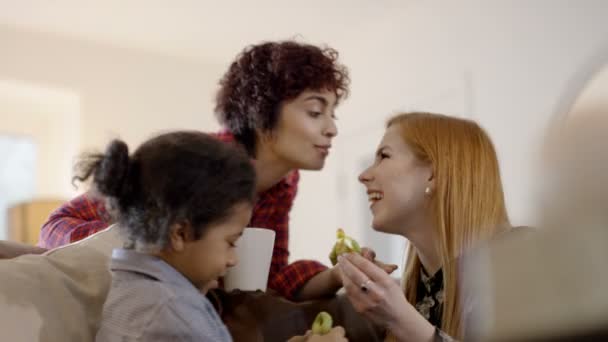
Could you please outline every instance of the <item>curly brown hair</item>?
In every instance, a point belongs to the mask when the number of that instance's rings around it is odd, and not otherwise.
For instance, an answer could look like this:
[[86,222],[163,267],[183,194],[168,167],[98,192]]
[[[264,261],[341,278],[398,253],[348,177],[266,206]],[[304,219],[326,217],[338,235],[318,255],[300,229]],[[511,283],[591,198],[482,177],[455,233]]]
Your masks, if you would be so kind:
[[97,194],[105,198],[113,219],[120,223],[121,230],[126,234],[131,246],[140,251],[157,251],[165,247],[168,242],[170,225],[186,221],[191,224],[195,240],[201,238],[213,223],[222,222],[232,215],[235,206],[241,203],[254,204],[255,171],[248,157],[243,151],[201,132],[187,131],[177,131],[159,135],[145,142],[131,155],[125,141],[113,140],[103,154],[85,154],[77,165],[74,180],[83,181],[92,178]]
[[220,81],[220,88],[217,94],[215,111],[220,123],[224,125],[246,149],[250,156],[255,156],[256,140],[256,130],[267,132],[272,130],[277,126],[281,104],[285,101],[293,99],[306,90],[328,90],[334,92],[338,101],[347,96],[350,81],[347,68],[338,62],[338,51],[328,47],[319,47],[294,41],[282,41],[280,42],[267,42],[245,48],[237,57]]

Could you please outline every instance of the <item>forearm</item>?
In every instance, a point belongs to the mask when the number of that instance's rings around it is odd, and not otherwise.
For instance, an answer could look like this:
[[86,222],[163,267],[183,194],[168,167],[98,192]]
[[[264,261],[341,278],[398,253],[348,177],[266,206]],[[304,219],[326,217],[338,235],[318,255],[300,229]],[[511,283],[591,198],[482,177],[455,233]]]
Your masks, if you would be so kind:
[[388,327],[388,331],[394,336],[396,341],[402,342],[411,341],[421,341],[430,342],[434,341],[436,328],[423,317],[416,313],[416,315],[398,315],[393,322],[389,322]]
[[295,298],[298,301],[310,300],[333,295],[342,287],[342,283],[338,274],[336,273],[338,269],[330,268],[332,269],[327,269],[319,273],[310,279],[298,292]]
[[21,255],[28,254],[40,254],[45,253],[46,249],[34,246],[12,242],[4,241],[0,241],[0,259],[8,259],[16,257]]
[[111,224],[109,217],[104,207],[104,203],[100,199],[89,197],[88,193],[77,197],[66,203],[59,208],[50,215],[48,220],[41,228],[39,246],[47,248],[54,248],[68,244],[82,239],[99,231],[104,229]]
[[290,264],[275,272],[271,275],[268,287],[276,291],[280,295],[290,300],[297,300],[297,295],[310,280],[326,270],[328,268],[319,262],[309,260],[300,260]]

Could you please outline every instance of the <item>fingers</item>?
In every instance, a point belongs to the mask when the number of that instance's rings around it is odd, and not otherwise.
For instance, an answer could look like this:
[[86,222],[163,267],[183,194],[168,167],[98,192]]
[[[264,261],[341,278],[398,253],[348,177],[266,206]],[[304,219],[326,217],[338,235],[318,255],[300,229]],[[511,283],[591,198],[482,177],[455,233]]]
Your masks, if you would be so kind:
[[348,340],[345,338],[345,331],[343,327],[339,326],[333,328],[332,329],[329,334],[329,335],[333,337],[332,341],[337,341],[341,342],[346,341]]
[[350,272],[349,275],[363,274],[363,277],[355,278],[353,280],[364,281],[368,279],[368,278],[375,282],[383,282],[387,281],[387,278],[390,278],[385,270],[381,268],[372,262],[357,254],[353,253],[350,253],[343,256],[342,260],[346,259],[347,262],[344,263],[346,267],[341,270],[344,272]]
[[345,256],[341,256],[339,259],[339,265],[341,272],[343,280],[343,284],[346,289],[348,284],[356,284],[357,287],[361,284],[367,281],[369,277],[359,269]]
[[343,286],[349,296],[351,296],[356,293],[359,289],[359,285],[356,284],[361,284],[365,281],[358,281],[354,280],[345,272],[342,273],[343,277]]
[[387,264],[380,261],[375,261],[374,263],[381,268],[388,274],[390,274],[394,272],[398,267],[397,265],[393,264]]
[[[355,308],[359,312],[363,312],[369,308],[377,298],[379,289],[375,283],[365,274],[357,268],[346,258],[342,258],[339,264],[342,270],[342,282],[347,295]],[[361,287],[365,284],[365,290]],[[381,269],[380,272],[384,272]]]
[[365,258],[371,261],[374,261],[376,257],[376,253],[371,249],[366,247],[363,247],[361,251],[361,255]]
[[337,326],[333,328],[332,328],[329,334],[331,334],[337,337],[344,337],[345,335],[345,331],[343,327],[341,326]]
[[309,340],[309,339],[312,335],[312,331],[310,330],[308,330],[304,335],[294,336],[287,341],[288,342],[304,342]]
[[345,337],[345,332],[343,328],[339,326],[333,328],[332,329],[328,334],[320,336],[321,335],[313,335],[306,341],[309,342],[344,342],[348,340]]
[[308,339],[304,336],[295,336],[291,338],[286,342],[304,342]]
[[393,264],[387,264],[382,262],[378,260],[376,260],[376,255],[375,251],[369,248],[365,247],[363,247],[361,251],[361,256],[362,256],[366,259],[371,261],[381,268],[388,274],[390,274],[395,271],[398,267],[397,265]]

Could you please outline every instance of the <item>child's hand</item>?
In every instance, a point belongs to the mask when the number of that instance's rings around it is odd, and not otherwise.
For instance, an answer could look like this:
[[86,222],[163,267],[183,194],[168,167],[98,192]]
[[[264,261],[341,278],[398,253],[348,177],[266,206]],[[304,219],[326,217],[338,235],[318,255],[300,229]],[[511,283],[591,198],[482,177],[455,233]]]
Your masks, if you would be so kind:
[[346,342],[348,341],[345,336],[345,332],[343,328],[338,326],[331,329],[330,332],[324,335],[316,335],[311,332],[313,331],[309,331],[303,336],[295,336],[288,340],[288,342]]
[[346,342],[348,341],[345,336],[345,331],[342,327],[338,326],[331,329],[330,332],[324,335],[317,335],[313,334],[305,341],[310,342]]

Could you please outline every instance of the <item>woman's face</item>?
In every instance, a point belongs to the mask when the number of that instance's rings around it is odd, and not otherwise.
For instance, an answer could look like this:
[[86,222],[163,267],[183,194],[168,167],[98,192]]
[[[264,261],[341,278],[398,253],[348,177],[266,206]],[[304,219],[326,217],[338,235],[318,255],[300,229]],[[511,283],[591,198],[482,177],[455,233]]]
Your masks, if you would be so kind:
[[359,176],[359,181],[365,185],[373,218],[372,226],[376,230],[388,233],[406,235],[422,223],[428,216],[428,202],[433,189],[432,172],[430,165],[418,159],[414,154],[412,150],[404,141],[397,125],[391,125],[387,129],[377,150],[374,163]]
[[316,170],[322,169],[331,147],[332,140],[337,134],[334,112],[337,99],[333,91],[317,91],[307,90],[292,100],[286,101],[281,105],[278,122],[270,137],[262,141],[275,157],[280,160],[291,169]]

